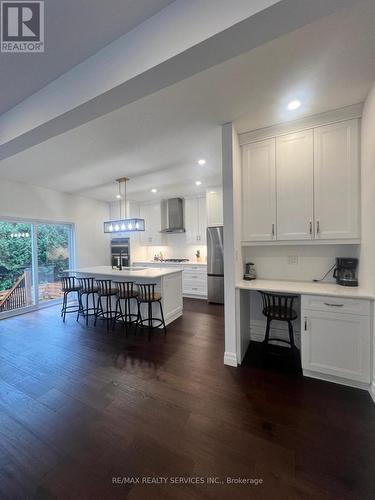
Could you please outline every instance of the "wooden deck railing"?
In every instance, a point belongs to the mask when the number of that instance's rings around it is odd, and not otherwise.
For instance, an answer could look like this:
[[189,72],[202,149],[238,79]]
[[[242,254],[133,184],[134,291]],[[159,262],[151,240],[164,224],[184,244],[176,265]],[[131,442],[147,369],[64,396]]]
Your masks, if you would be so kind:
[[31,288],[30,271],[25,270],[23,274],[17,279],[12,288],[7,291],[0,299],[0,312],[4,312],[25,307],[31,304]]

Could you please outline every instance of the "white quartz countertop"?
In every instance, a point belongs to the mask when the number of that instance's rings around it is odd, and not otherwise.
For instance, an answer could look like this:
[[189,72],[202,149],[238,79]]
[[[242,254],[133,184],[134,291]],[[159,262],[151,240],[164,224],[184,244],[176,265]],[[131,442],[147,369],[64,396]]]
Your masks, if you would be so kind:
[[207,266],[207,262],[184,261],[186,262],[162,262],[151,260],[149,261],[137,261],[132,264],[138,266],[143,265],[151,265],[149,264],[164,266],[169,266],[180,267],[187,266],[203,266],[201,267]]
[[78,273],[86,274],[90,274],[94,277],[99,276],[108,276],[112,278],[131,278],[135,279],[138,278],[142,279],[147,278],[161,278],[161,277],[176,273],[180,273],[183,271],[177,267],[159,268],[161,267],[155,268],[155,267],[143,269],[139,269],[132,267],[131,269],[121,270],[114,269],[110,266],[96,266],[94,267],[78,268],[70,271]]
[[351,298],[374,300],[375,294],[359,287],[347,287],[338,285],[331,283],[311,282],[262,280],[261,279],[251,280],[252,281],[241,280],[236,285],[237,289],[265,291],[277,293],[288,293],[300,295],[312,295],[333,296]]

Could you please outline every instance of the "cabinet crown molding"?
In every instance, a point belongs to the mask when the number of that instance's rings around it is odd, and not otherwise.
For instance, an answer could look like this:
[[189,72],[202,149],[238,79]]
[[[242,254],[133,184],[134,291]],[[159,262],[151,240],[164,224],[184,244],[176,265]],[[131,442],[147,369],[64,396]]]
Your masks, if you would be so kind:
[[239,146],[291,133],[303,131],[304,130],[339,122],[348,120],[362,118],[363,103],[356,104],[337,109],[287,122],[277,124],[267,127],[239,134]]

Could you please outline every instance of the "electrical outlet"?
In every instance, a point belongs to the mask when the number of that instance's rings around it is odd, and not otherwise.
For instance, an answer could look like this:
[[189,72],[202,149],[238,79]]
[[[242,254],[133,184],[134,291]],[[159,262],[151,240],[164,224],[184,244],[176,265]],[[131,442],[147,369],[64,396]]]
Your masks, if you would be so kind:
[[288,265],[297,265],[298,263],[298,256],[293,255],[289,255],[288,258]]

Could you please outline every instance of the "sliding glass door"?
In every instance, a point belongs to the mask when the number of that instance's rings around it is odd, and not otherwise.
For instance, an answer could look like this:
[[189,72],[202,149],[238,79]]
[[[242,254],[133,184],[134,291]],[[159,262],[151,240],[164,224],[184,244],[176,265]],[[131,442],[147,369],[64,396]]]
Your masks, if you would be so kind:
[[38,272],[38,297],[40,302],[46,302],[62,297],[59,276],[73,265],[71,261],[72,233],[71,226],[58,224],[45,224],[37,224],[37,250]]
[[67,269],[74,266],[73,237],[73,226],[68,224],[60,224],[23,221],[0,220],[0,318],[26,311],[47,303],[51,303],[61,297],[59,276]]

